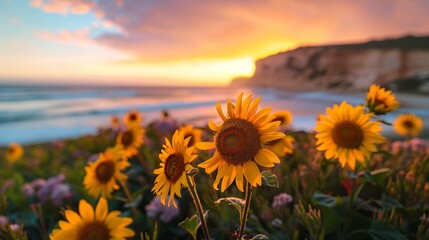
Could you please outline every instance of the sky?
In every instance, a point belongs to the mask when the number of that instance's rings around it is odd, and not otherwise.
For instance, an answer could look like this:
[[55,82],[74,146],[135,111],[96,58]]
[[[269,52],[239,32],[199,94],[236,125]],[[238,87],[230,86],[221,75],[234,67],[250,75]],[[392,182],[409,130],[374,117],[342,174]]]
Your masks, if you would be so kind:
[[333,0],[185,0],[0,0],[0,83],[122,85],[189,85],[226,86],[234,76],[252,76],[254,69],[254,61],[269,55],[306,45],[356,42],[408,35],[429,35],[429,0],[363,0],[357,1]]

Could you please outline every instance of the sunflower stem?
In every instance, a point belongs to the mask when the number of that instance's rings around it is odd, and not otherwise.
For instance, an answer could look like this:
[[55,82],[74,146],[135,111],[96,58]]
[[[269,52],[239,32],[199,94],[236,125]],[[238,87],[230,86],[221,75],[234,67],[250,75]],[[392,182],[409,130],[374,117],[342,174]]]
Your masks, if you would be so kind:
[[[351,218],[352,212],[353,214],[354,205],[354,201],[356,197],[356,184],[357,186],[356,178],[353,178],[352,180],[352,184],[349,197],[349,204],[347,212],[345,218],[345,222],[342,234],[342,239],[346,239],[347,238],[346,234],[350,224]],[[354,172],[355,172],[355,176],[357,172],[357,167]],[[360,193],[360,190],[359,191]]]
[[241,217],[240,226],[239,232],[237,240],[241,240],[243,236],[245,227],[247,220],[248,213],[250,208],[250,204],[252,195],[253,187],[252,188],[251,184],[247,183],[246,188],[246,192],[245,201],[244,210]]
[[129,203],[133,202],[133,199],[131,195],[127,185],[125,181],[120,181],[123,190]]
[[191,195],[199,216],[203,230],[204,235],[207,240],[211,240],[210,236],[206,221],[205,219],[203,210],[201,202],[197,193],[195,181],[194,181],[193,177],[186,175],[186,178],[188,183],[188,187],[189,192]]
[[[126,181],[119,181],[122,186],[122,188],[125,194],[127,199],[130,204],[134,201],[130,192],[127,184]],[[137,221],[138,214],[137,210],[133,205],[132,209],[134,221]]]

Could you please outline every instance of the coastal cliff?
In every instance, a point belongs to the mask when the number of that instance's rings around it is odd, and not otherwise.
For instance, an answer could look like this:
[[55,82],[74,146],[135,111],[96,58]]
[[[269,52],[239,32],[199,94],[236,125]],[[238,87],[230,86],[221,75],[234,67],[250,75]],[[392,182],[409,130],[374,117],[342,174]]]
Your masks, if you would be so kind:
[[418,37],[409,36],[401,38],[355,44],[300,47],[293,50],[279,53],[256,61],[255,74],[244,83],[248,86],[259,87],[271,87],[306,90],[321,89],[354,90],[361,90],[366,89],[373,83],[383,85],[400,84],[409,86],[413,85],[417,89],[429,82],[429,37]]

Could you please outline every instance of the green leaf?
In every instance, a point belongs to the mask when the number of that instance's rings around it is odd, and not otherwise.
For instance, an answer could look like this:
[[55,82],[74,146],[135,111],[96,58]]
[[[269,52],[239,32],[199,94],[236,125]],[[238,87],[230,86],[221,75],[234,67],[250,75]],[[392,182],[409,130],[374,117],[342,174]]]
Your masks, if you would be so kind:
[[373,184],[375,184],[373,176],[370,171],[366,170],[359,172],[358,175],[359,177],[363,177],[367,182],[369,182]]
[[384,208],[388,209],[397,208],[402,208],[404,207],[401,203],[396,200],[385,194],[383,194],[381,198],[377,203]]
[[325,206],[321,206],[320,209],[321,213],[322,221],[323,228],[326,234],[328,234],[332,232],[341,224],[341,220],[339,216],[339,215],[335,209]]
[[407,240],[407,238],[398,231],[390,226],[380,222],[373,222],[372,227],[368,230],[368,234],[372,237],[373,240]]
[[190,218],[187,217],[184,221],[183,221],[178,224],[178,225],[187,231],[191,234],[194,240],[196,240],[197,235],[197,231],[199,227],[201,224],[197,215],[195,214]]
[[371,171],[371,174],[376,185],[383,187],[385,186],[385,181],[386,179],[391,173],[392,172],[390,168],[383,168],[379,169]]
[[330,207],[334,207],[337,205],[337,201],[336,198],[333,197],[322,193],[318,191],[316,191],[313,195],[313,197],[317,204],[324,206]]
[[242,199],[234,197],[229,197],[227,198],[221,198],[215,201],[216,204],[226,203],[227,204],[230,206],[232,206],[238,210],[240,219],[241,221],[242,211],[243,210],[245,203],[246,202]]
[[264,171],[261,173],[262,181],[263,179],[262,183],[263,185],[271,187],[279,187],[279,184],[277,176],[270,171]]
[[261,240],[270,239],[268,237],[263,234],[258,234],[256,235],[252,238],[249,240]]

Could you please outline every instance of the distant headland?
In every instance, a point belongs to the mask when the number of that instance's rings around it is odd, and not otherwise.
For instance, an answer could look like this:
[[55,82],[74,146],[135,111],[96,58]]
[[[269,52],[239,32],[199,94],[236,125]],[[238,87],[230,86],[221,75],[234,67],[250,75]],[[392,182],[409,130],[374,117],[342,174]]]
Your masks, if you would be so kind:
[[416,92],[429,93],[429,36],[405,36],[400,38],[379,40],[359,43],[335,45],[307,46],[299,47],[293,50],[282,52],[255,61],[256,66],[254,75],[248,78],[239,77],[233,80],[231,84],[255,87],[272,87],[296,90],[364,90],[374,83],[399,90]]

